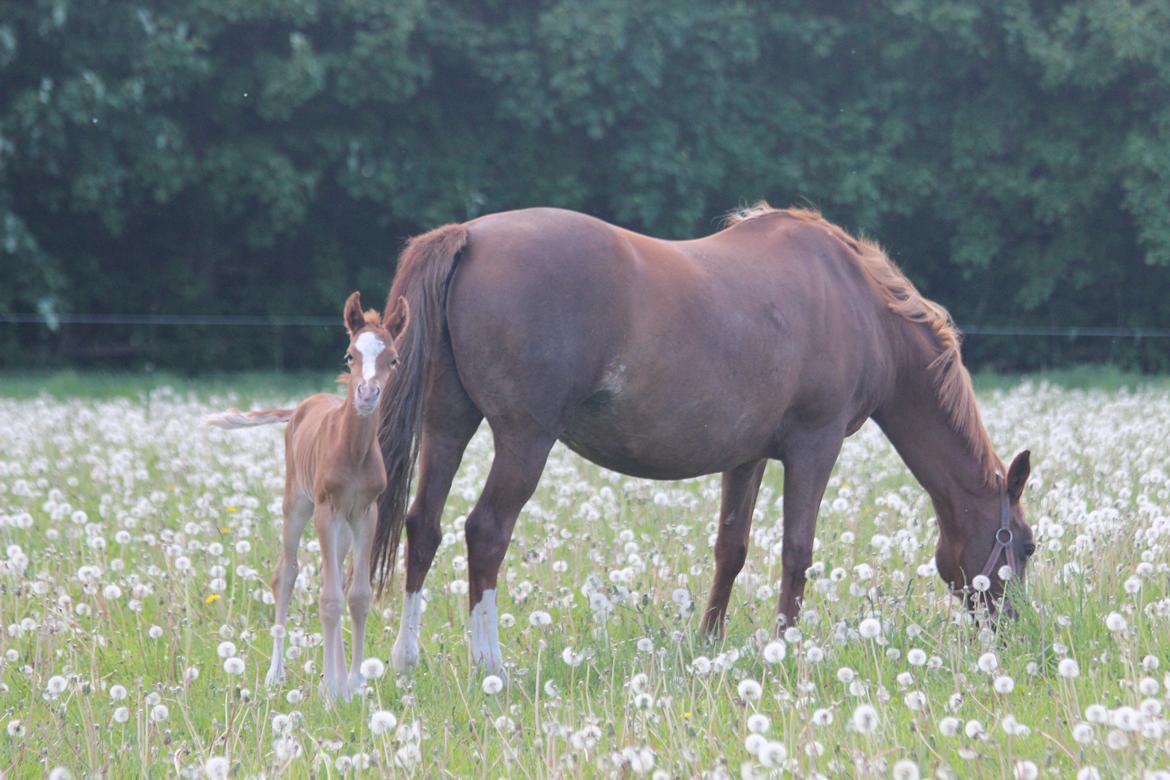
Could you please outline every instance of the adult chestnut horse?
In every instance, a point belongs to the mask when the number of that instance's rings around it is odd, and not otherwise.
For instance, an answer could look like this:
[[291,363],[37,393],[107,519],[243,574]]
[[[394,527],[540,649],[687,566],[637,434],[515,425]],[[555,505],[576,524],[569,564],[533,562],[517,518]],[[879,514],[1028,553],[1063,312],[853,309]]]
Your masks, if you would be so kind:
[[[381,438],[389,485],[380,499],[372,572],[380,588],[391,578],[401,526],[407,530],[405,602],[392,660],[400,671],[418,662],[421,589],[441,537],[440,514],[464,449],[484,417],[491,426],[496,453],[484,490],[466,522],[473,661],[494,672],[502,668],[496,617],[497,575],[518,515],[537,485],[551,447],[558,440],[598,465],[633,476],[673,480],[720,472],[723,478],[714,581],[702,622],[705,631],[720,635],[732,583],[744,563],[756,494],[768,459],[785,464],[780,624],[796,619],[811,559],[817,510],[843,440],[872,416],[933,500],[941,531],[935,559],[942,579],[959,594],[982,572],[992,596],[1001,594],[1006,566],[1019,578],[1034,547],[1019,501],[1030,470],[1026,451],[1005,472],[988,439],[959,350],[958,335],[945,309],[925,299],[876,245],[855,239],[811,210],[777,210],[762,204],[730,217],[728,228],[691,242],[653,239],[575,212],[542,208],[495,214],[437,229],[412,240],[402,254],[388,300],[406,299],[414,317],[399,346],[403,367],[383,396]],[[405,508],[415,458],[420,458],[417,493],[408,513]]]

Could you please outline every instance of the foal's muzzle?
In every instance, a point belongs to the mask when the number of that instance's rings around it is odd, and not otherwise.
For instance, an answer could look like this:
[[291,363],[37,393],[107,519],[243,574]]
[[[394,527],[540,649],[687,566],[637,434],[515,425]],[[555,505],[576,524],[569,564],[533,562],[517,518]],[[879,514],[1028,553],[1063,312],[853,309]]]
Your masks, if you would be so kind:
[[359,413],[365,415],[370,414],[376,409],[380,395],[380,389],[377,385],[362,383],[357,386],[355,393],[355,405]]

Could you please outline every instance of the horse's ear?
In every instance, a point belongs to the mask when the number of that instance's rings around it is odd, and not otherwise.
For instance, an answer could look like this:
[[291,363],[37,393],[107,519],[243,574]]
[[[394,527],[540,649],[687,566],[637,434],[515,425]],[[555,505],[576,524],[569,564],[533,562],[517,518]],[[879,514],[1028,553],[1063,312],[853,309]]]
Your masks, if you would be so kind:
[[384,319],[384,326],[390,333],[392,337],[396,340],[405,332],[410,320],[410,308],[407,299],[403,296],[399,296],[394,307],[387,315]]
[[344,321],[348,332],[351,336],[366,325],[361,304],[360,293],[355,291],[347,298],[344,309]]
[[1030,450],[1024,450],[1015,456],[1009,468],[1006,483],[1007,494],[1012,502],[1018,502],[1030,475]]

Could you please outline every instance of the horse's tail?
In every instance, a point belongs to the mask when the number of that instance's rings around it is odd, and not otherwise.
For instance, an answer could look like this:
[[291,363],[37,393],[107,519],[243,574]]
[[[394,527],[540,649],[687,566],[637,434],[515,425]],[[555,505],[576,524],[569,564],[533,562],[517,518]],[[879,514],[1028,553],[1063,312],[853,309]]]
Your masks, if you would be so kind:
[[460,253],[468,243],[468,231],[463,224],[449,224],[412,239],[401,254],[384,315],[386,326],[391,329],[400,315],[399,297],[404,297],[409,305],[410,317],[405,331],[398,339],[400,367],[382,394],[380,410],[379,441],[387,476],[387,486],[378,499],[378,516],[371,558],[371,579],[380,595],[392,579],[411,486],[412,472],[418,455],[420,422],[428,368],[434,355],[444,345],[447,290]]
[[295,409],[280,409],[243,412],[234,409],[225,412],[204,417],[202,421],[203,426],[225,429],[233,429],[287,422],[293,415]]

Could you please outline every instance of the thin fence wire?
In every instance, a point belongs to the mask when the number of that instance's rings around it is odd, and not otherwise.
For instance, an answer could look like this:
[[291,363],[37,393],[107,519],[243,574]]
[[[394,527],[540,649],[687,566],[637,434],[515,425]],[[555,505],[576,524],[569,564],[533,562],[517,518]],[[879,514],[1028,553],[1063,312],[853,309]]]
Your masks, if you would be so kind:
[[[310,316],[213,315],[177,314],[62,314],[53,318],[53,323],[60,325],[122,326],[249,327],[283,328],[288,327],[333,327],[339,324],[338,317]],[[1065,338],[1104,338],[1161,339],[1170,338],[1170,328],[1153,327],[992,325],[959,325],[960,332],[969,336],[1009,336]],[[50,323],[39,314],[0,314],[0,324],[40,324],[49,327]]]

